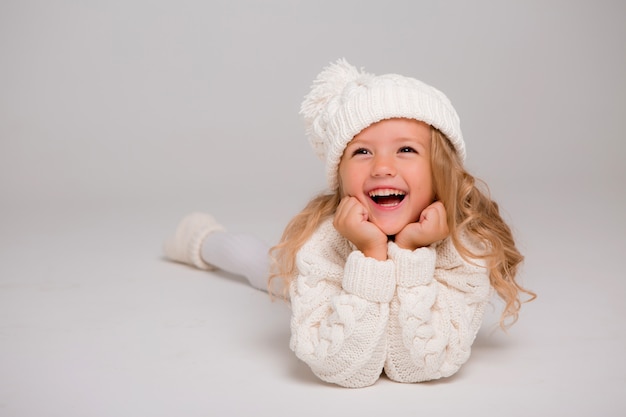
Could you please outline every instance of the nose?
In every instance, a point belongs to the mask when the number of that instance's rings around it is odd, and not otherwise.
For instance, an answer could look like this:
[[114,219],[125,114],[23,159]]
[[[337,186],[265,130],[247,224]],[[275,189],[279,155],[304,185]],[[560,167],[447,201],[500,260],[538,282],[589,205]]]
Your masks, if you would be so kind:
[[392,177],[396,175],[396,167],[392,156],[378,155],[373,158],[372,175],[374,177],[383,177],[390,176]]

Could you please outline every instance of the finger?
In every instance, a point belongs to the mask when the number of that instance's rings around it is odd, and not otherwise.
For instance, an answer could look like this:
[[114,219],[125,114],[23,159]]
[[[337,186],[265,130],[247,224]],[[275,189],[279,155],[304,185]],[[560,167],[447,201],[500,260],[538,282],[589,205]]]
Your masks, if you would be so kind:
[[341,202],[336,211],[335,216],[335,227],[339,223],[344,224],[349,223],[353,223],[353,219],[358,215],[358,212],[355,213],[355,210],[358,210],[358,202],[355,198],[351,197],[344,197]]
[[439,219],[438,219],[441,226],[447,229],[447,212],[444,205],[440,202],[438,201],[434,208],[437,212]]
[[425,208],[422,213],[426,216],[425,217],[432,221],[433,220],[437,220],[435,216],[439,217],[442,213],[446,211],[442,203],[438,201],[435,201]]
[[352,204],[351,199],[351,197],[347,196],[342,198],[335,212],[335,216],[338,217],[344,217],[346,212],[349,210],[349,206]]
[[432,204],[428,206],[421,212],[419,222],[421,223],[424,221],[430,221],[432,216],[432,212],[434,211]]
[[438,201],[432,204],[432,211],[430,216],[433,224],[433,227],[440,232],[442,236],[446,236],[449,232],[449,229],[447,221],[447,213],[445,207],[441,202]]
[[444,218],[446,214],[446,210],[445,207],[442,202],[438,201],[437,200],[434,204],[433,202],[433,207],[441,216],[442,214]]
[[354,216],[358,216],[359,220],[363,221],[367,221],[369,216],[368,217],[368,212],[366,208],[358,199],[354,198],[354,205],[352,208],[352,212],[356,215]]

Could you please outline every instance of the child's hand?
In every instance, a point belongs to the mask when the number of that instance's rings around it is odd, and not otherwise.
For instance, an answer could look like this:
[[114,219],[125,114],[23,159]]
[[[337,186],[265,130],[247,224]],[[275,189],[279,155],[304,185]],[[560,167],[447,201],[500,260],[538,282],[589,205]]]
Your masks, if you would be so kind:
[[422,247],[428,246],[447,237],[449,233],[446,211],[444,206],[441,202],[436,201],[424,209],[420,216],[419,222],[411,223],[406,226],[396,235],[395,242],[399,247],[412,250]]
[[381,260],[387,260],[387,244],[388,238],[377,226],[368,221],[368,214],[366,209],[355,197],[346,196],[341,201],[336,211],[334,219],[334,227],[340,234],[351,242],[366,256]]

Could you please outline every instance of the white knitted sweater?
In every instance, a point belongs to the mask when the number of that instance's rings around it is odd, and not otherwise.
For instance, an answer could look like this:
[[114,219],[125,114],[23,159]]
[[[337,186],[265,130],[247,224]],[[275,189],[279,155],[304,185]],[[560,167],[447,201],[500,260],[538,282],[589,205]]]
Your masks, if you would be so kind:
[[388,261],[380,261],[366,257],[336,231],[330,219],[323,223],[299,252],[296,259],[299,275],[290,288],[292,312],[290,346],[297,356],[306,363],[320,379],[346,387],[362,387],[371,385],[379,378],[383,369],[390,379],[400,382],[418,382],[453,375],[469,357],[470,349],[482,321],[483,312],[491,292],[487,269],[470,264],[462,259],[449,238],[437,244],[411,251],[402,249],[392,242],[388,244]]

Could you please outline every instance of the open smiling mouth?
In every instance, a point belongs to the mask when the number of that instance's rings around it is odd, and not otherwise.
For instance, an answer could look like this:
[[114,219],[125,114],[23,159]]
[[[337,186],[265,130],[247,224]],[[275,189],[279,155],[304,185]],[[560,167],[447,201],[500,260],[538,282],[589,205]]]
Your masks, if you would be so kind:
[[405,197],[406,193],[402,191],[394,189],[378,189],[370,192],[369,197],[373,200],[375,204],[385,207],[393,207],[398,205],[402,202]]

